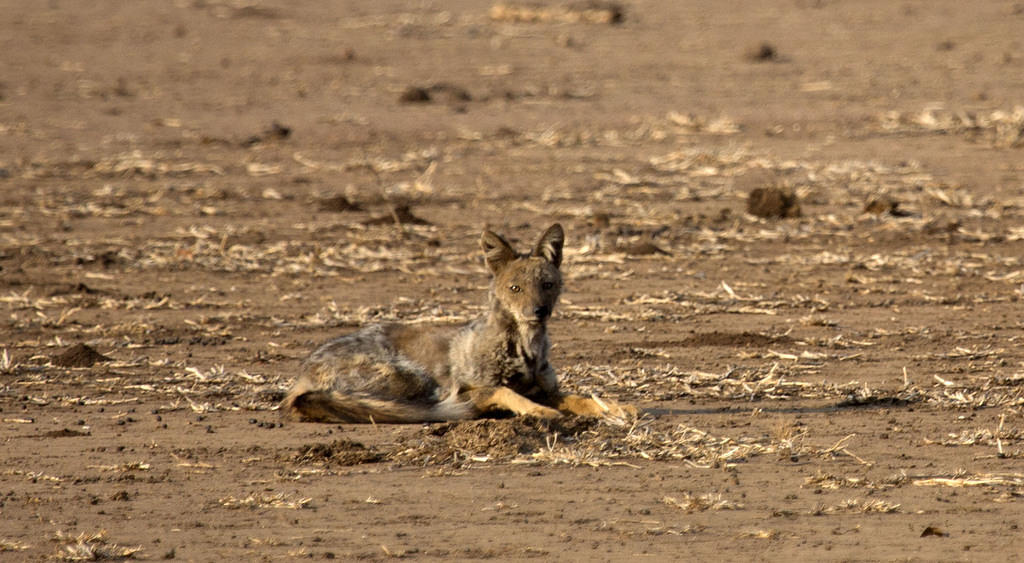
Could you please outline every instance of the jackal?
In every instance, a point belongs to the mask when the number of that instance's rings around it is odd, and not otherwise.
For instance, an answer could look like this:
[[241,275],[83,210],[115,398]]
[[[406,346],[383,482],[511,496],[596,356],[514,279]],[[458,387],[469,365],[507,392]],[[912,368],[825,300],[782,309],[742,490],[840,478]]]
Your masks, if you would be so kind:
[[487,313],[463,327],[450,329],[396,324],[372,325],[325,343],[307,358],[302,373],[280,406],[288,417],[305,421],[405,423],[472,419],[494,410],[550,418],[567,414],[624,416],[637,414],[635,408],[610,401],[560,393],[556,373],[548,361],[550,347],[547,326],[562,288],[561,264],[564,235],[562,227],[557,223],[546,230],[530,254],[518,254],[504,237],[487,230],[479,241],[492,279]]

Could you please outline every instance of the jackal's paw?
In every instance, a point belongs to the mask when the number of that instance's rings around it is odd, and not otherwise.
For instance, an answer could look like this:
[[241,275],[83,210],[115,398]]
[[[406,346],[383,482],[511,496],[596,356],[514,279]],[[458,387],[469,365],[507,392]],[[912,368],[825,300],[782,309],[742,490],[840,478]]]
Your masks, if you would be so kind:
[[559,418],[564,415],[556,409],[540,405],[536,405],[535,407],[521,414],[529,415],[539,417],[537,418],[552,419]]
[[592,399],[597,406],[601,409],[600,415],[607,417],[611,417],[623,419],[635,419],[638,415],[638,411],[633,405],[623,404],[607,399],[602,399],[594,395]]
[[638,417],[639,413],[637,408],[632,405],[618,403],[606,400],[603,400],[607,408],[605,416],[627,419],[634,419]]
[[636,408],[629,405],[624,405],[608,399],[602,399],[593,394],[590,398],[575,395],[564,395],[559,402],[559,408],[564,412],[585,416],[601,417],[623,421],[635,418],[638,414]]

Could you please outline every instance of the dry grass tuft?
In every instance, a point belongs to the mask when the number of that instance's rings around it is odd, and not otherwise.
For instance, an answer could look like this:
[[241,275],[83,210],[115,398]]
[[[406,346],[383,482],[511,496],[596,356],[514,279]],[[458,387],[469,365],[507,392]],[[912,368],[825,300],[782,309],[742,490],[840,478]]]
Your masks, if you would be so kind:
[[828,490],[834,490],[842,488],[861,488],[876,489],[881,487],[866,479],[854,477],[844,477],[826,473],[819,472],[814,476],[805,478],[803,487],[814,488],[818,488]]
[[122,546],[108,541],[106,530],[91,534],[83,533],[73,536],[62,531],[57,531],[55,539],[60,545],[53,559],[68,561],[90,561],[120,559],[131,559],[143,549],[141,546],[131,547]]
[[770,435],[773,444],[776,444],[780,456],[786,457],[798,455],[805,450],[802,444],[803,439],[807,434],[806,430],[790,421],[779,421],[772,431]]
[[538,451],[525,456],[521,456],[513,460],[512,463],[535,463],[547,465],[554,465],[585,466],[594,467],[616,465],[628,465],[632,467],[637,467],[626,463],[613,463],[606,457],[601,455],[597,449],[583,444],[559,444],[557,433],[546,438],[546,446]]
[[623,433],[613,434],[614,440],[607,436],[596,436],[592,439],[585,435],[581,441],[581,447],[588,447],[610,458],[639,458],[653,460],[682,460],[691,466],[707,468],[732,465],[752,457],[773,451],[773,447],[768,442],[748,439],[735,440],[731,438],[713,436],[699,429],[682,425],[667,429],[655,429],[649,421],[638,421]]
[[13,358],[5,347],[0,355],[0,374],[7,375],[15,375],[19,366],[13,359]]

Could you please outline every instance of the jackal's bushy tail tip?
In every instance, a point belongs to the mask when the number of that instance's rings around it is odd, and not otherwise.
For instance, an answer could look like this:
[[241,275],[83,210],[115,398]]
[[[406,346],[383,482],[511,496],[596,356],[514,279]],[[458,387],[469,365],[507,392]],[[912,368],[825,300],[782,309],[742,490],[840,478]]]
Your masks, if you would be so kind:
[[286,417],[298,421],[340,423],[414,423],[451,421],[471,419],[476,415],[472,402],[459,401],[455,394],[438,403],[428,404],[354,396],[331,390],[312,389],[299,385],[281,402],[280,409]]

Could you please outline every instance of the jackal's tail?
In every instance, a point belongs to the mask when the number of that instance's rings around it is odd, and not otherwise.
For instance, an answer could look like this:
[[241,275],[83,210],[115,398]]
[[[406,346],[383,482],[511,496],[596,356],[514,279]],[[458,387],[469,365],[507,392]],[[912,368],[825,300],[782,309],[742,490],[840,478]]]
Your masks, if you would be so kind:
[[431,404],[371,398],[349,395],[336,391],[297,387],[281,402],[280,409],[285,416],[295,420],[311,422],[344,423],[413,423],[464,420],[474,418],[475,411],[471,402],[460,402],[455,394],[443,401]]

